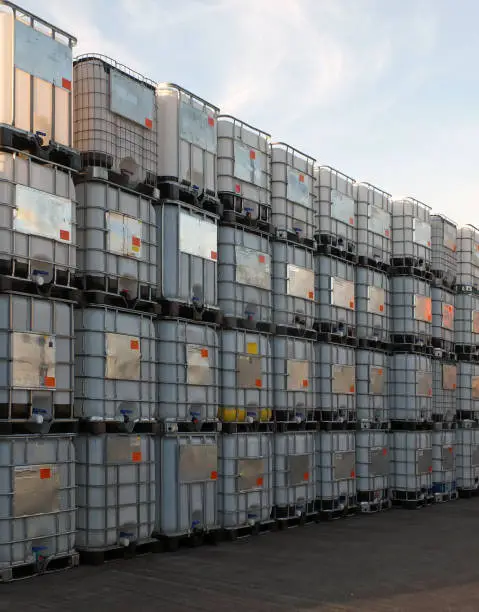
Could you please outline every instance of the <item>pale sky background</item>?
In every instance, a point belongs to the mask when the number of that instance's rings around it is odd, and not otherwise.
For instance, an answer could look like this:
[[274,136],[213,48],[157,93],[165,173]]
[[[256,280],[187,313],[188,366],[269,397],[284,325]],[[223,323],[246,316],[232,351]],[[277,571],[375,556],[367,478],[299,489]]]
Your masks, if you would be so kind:
[[358,180],[367,180],[397,196],[411,195],[429,204],[435,212],[446,214],[461,224],[479,222],[479,68],[479,0],[18,0],[18,4],[74,34],[79,39],[75,54],[94,52],[107,55],[157,81],[174,81],[220,107],[223,113],[234,115],[311,155],[321,163],[331,165]]

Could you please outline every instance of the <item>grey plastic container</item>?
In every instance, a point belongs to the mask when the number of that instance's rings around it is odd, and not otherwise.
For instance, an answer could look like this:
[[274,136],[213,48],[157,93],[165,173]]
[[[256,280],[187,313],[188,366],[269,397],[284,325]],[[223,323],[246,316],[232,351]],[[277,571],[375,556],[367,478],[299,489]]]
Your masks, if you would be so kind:
[[456,345],[472,347],[479,347],[479,296],[472,293],[455,294],[455,310],[454,323],[455,341]]
[[225,317],[240,318],[255,323],[272,321],[272,248],[270,237],[264,233],[251,232],[240,226],[219,226],[218,231],[218,305]]
[[432,333],[432,311],[431,288],[429,283],[416,277],[408,276],[399,276],[391,278],[390,282],[392,307],[391,311],[392,331],[393,336],[398,336],[410,335],[424,339],[431,337]]
[[316,462],[317,488],[316,493],[318,510],[329,512],[351,508],[357,506],[356,497],[357,484],[356,479],[356,465],[355,432],[347,431],[335,431],[327,432],[316,432]]
[[284,433],[275,432],[274,439],[274,517],[280,520],[295,517],[305,516],[314,512],[314,504],[316,496],[316,468],[315,443],[316,433],[312,431],[292,431]]
[[168,434],[157,438],[157,507],[158,513],[156,534],[172,537],[192,534],[199,531],[207,532],[219,529],[218,506],[218,461],[217,434]]
[[432,444],[433,490],[434,494],[438,500],[442,500],[444,494],[449,495],[457,495],[456,468],[456,432],[453,430],[444,430],[442,431],[432,431]]
[[357,209],[357,253],[359,257],[365,258],[370,261],[379,262],[389,265],[392,251],[392,195],[368,183],[354,183],[353,194]]
[[226,422],[238,422],[269,421],[272,414],[273,398],[272,342],[271,335],[267,334],[241,330],[221,330],[220,335],[220,357],[221,363],[220,386],[220,418]]
[[432,359],[426,356],[417,354],[396,353],[390,356],[389,363],[389,405],[391,421],[405,421],[414,423],[425,422],[430,422],[432,417],[432,395],[433,391],[432,372]]
[[105,307],[91,307],[75,311],[75,328],[76,334],[75,351],[76,355],[75,374],[75,414],[78,418],[96,421],[115,421],[127,431],[132,431],[136,421],[151,422],[155,420],[156,410],[156,345],[153,315]]
[[364,349],[356,349],[356,395],[357,417],[358,422],[366,429],[371,426],[376,427],[380,425],[385,426],[389,420],[389,359],[388,354],[384,352]]
[[433,470],[432,431],[395,431],[390,434],[390,483],[393,500],[404,501],[421,501],[432,497],[432,476]]
[[75,483],[75,456],[71,436],[60,435],[38,436],[17,435],[13,437],[0,436],[0,582],[12,580],[12,569],[18,566],[37,564],[38,573],[57,557],[72,556],[72,565],[78,565],[78,557],[74,551],[76,520]]
[[365,430],[356,432],[356,473],[357,479],[356,484],[361,510],[367,512],[371,510],[371,506],[377,504],[381,506],[388,505],[389,501],[389,435],[387,431],[381,430]]
[[357,267],[355,274],[356,278],[355,295],[356,329],[357,337],[361,339],[384,343],[388,343],[390,339],[391,313],[390,279],[385,273],[373,268]]
[[314,250],[289,242],[273,241],[273,261],[272,270],[273,292],[273,320],[276,325],[310,330],[314,327],[315,307]]
[[241,199],[241,210],[236,211],[255,219],[269,220],[271,216],[271,164],[270,135],[234,117],[226,115],[219,115],[217,121],[218,143],[218,192],[233,194]]
[[219,343],[216,329],[209,326],[176,319],[177,320],[160,320],[156,324],[158,371],[157,418],[162,421],[175,423],[182,422],[191,422],[199,425],[203,422],[216,421],[218,417],[219,385]]
[[216,196],[217,174],[217,118],[219,109],[196,95],[174,84],[168,83],[159,83],[156,90],[157,134],[158,167],[157,175],[163,179],[170,179],[189,186],[199,193],[205,192],[211,195]]
[[38,163],[31,158],[13,153],[0,152],[0,267],[2,273],[29,279],[45,285],[52,283],[65,286],[71,284],[76,266],[76,195],[71,173],[64,168]]
[[317,197],[316,234],[326,237],[319,242],[330,242],[337,247],[348,252],[356,252],[357,234],[357,206],[354,196],[354,179],[329,166],[317,166],[315,170]]
[[460,419],[470,419],[479,420],[479,364],[462,361],[457,362],[457,397],[456,408]]
[[276,419],[280,421],[293,421],[302,422],[315,420],[314,413],[316,406],[316,378],[315,341],[291,336],[275,336],[272,341],[273,357],[273,403]]
[[100,436],[80,435],[75,438],[78,512],[76,542],[76,547],[81,550],[101,550],[144,543],[150,541],[155,527],[156,511],[155,470],[155,438],[148,435],[124,434],[109,434]]
[[443,288],[432,287],[431,291],[432,305],[432,336],[436,345],[441,345],[442,348],[448,348],[449,351],[453,351],[455,338],[454,329],[454,318],[455,297],[454,293]]
[[[424,266],[431,264],[431,238],[430,207],[414,198],[408,197],[392,201],[392,265],[417,265]],[[413,262],[404,262],[405,259],[413,259]]]
[[74,146],[83,153],[84,166],[102,166],[122,175],[123,179],[133,186],[145,182],[153,184],[157,165],[157,126],[155,104],[155,84],[138,73],[108,57],[96,54],[90,54],[77,57],[74,63]]
[[320,325],[322,331],[348,336],[354,335],[354,329],[356,325],[356,309],[355,292],[356,268],[353,264],[341,259],[324,255],[315,255],[315,293],[317,297],[316,310],[316,318]]
[[457,486],[459,490],[477,490],[479,487],[479,429],[468,427],[462,427],[455,430],[456,434],[456,464]]
[[467,225],[458,229],[457,236],[457,277],[456,281],[457,285],[465,290],[473,290],[477,293],[479,290],[479,229],[471,225]]
[[443,215],[431,215],[430,219],[431,225],[431,269],[436,277],[446,282],[448,287],[452,287],[455,282],[457,274],[457,224]]
[[317,370],[316,402],[323,421],[340,422],[356,422],[356,388],[355,351],[352,347],[318,342],[315,347]]
[[32,433],[48,433],[53,421],[67,421],[73,419],[74,349],[73,304],[57,300],[49,300],[21,294],[5,294],[0,296],[0,421],[26,421]]
[[272,447],[273,437],[271,433],[249,432],[234,434],[224,434],[218,437],[218,514],[221,527],[231,529],[248,525],[252,526],[270,522],[273,503],[273,451]]
[[453,361],[447,361],[432,359],[433,384],[432,407],[432,412],[434,420],[444,421],[450,423],[454,421],[456,414],[457,376],[457,363]]
[[217,308],[217,260],[218,256],[217,235],[217,222],[218,218],[214,215],[190,206],[171,201],[165,201],[157,207],[157,246],[159,295],[163,298],[189,304],[199,308],[204,307]]
[[78,259],[79,274],[88,278],[87,286],[93,282],[102,281],[107,278],[112,280],[105,286],[105,290],[116,291],[130,300],[145,299],[151,300],[155,298],[157,285],[156,218],[152,200],[138,193],[101,180],[95,180],[77,184],[78,208],[78,240],[79,244]]
[[272,198],[272,222],[276,229],[279,237],[284,238],[289,234],[297,235],[301,239],[313,240],[315,225],[314,217],[315,187],[314,168],[315,160],[309,156],[284,143],[272,143],[271,148],[271,158],[272,178],[271,182]]

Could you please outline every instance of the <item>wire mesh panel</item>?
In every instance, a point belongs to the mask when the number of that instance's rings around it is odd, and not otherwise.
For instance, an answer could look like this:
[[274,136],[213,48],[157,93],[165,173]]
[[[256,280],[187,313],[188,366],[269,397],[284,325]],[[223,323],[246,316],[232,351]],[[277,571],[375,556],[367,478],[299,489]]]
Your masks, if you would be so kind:
[[[420,339],[429,345],[432,332],[432,305],[430,284],[419,278],[411,276],[397,276],[390,279],[391,297],[391,303],[392,341],[396,343],[416,342]],[[405,336],[413,338],[408,340]]]
[[357,506],[356,490],[357,486],[356,477],[356,462],[355,433],[350,431],[326,431],[316,433],[316,444],[317,504],[320,511],[327,512],[343,511]]
[[387,353],[379,351],[357,349],[356,354],[356,391],[357,419],[364,427],[386,425],[389,420],[389,359]]
[[315,280],[317,301],[316,308],[316,317],[320,331],[325,331],[346,336],[355,336],[356,318],[355,284],[356,276],[356,267],[347,261],[334,257],[317,254],[315,258]]
[[456,433],[454,430],[432,431],[432,455],[433,477],[433,492],[437,499],[444,499],[444,495],[453,496],[457,496],[456,465]]
[[479,429],[473,428],[465,428],[466,423],[461,427],[456,430],[456,457],[457,485],[458,489],[468,491],[479,489]]
[[454,352],[455,332],[454,334],[455,322],[455,297],[454,293],[443,288],[432,287],[431,291],[432,305],[432,335],[434,344],[451,352]]
[[347,346],[337,345],[317,342],[315,347],[316,355],[317,387],[316,399],[320,420],[327,422],[356,422],[356,382],[355,359],[355,350]]
[[356,330],[358,338],[372,341],[387,344],[390,338],[391,314],[390,280],[386,273],[373,268],[357,267],[355,291],[356,303]]
[[457,278],[456,282],[459,289],[473,291],[476,293],[479,291],[479,229],[471,225],[467,225],[458,229],[457,240]]
[[389,383],[389,397],[390,419],[394,421],[405,421],[414,423],[425,422],[430,422],[432,418],[432,397],[433,391],[432,368],[432,359],[423,355],[400,353],[390,356]]
[[363,511],[370,511],[374,505],[379,508],[389,505],[389,432],[381,430],[366,430],[356,432],[356,464],[358,500]]
[[430,216],[431,226],[431,269],[434,275],[445,283],[445,285],[452,288],[456,282],[457,268],[457,257],[458,235],[457,226],[453,221],[442,215],[434,215]]
[[357,210],[357,250],[358,256],[374,262],[379,262],[389,265],[392,251],[392,233],[391,229],[392,223],[392,199],[391,195],[368,183],[354,183],[353,192]]
[[474,347],[474,353],[479,345],[479,296],[472,293],[455,294],[455,314],[454,321],[455,343],[459,349],[458,352],[464,352],[468,349]]
[[457,415],[460,420],[467,419],[479,420],[479,364],[462,361],[457,362],[457,400],[456,405],[457,411]]
[[357,222],[357,206],[354,197],[354,180],[337,170],[327,166],[318,166],[315,171],[317,190],[318,212],[315,230],[319,237],[320,243],[331,244],[345,252],[356,253],[357,236],[356,232]]
[[392,202],[392,245],[393,257],[392,264],[402,266],[418,265],[423,267],[431,264],[431,236],[430,209],[427,205],[412,198],[399,199]]
[[455,418],[456,414],[457,378],[457,362],[432,359],[433,384],[432,407],[433,420],[438,421],[453,422]]
[[409,501],[425,501],[433,497],[432,479],[433,473],[432,432],[417,432],[396,431],[390,433],[390,479],[392,495],[392,499],[402,502]]

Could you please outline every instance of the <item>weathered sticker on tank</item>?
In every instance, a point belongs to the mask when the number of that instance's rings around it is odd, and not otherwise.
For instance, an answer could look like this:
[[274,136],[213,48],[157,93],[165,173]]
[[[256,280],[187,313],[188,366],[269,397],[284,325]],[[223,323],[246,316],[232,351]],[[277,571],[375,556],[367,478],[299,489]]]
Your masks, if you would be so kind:
[[216,121],[211,111],[201,109],[189,102],[180,101],[179,118],[179,122],[180,138],[202,149],[215,154],[216,152]]
[[310,177],[299,171],[288,166],[287,175],[287,199],[292,202],[308,207],[310,207]]
[[16,185],[15,206],[13,213],[13,230],[21,233],[39,236],[68,244],[72,242],[72,202],[64,198],[22,185]]
[[249,389],[255,389],[262,388],[263,384],[262,377],[262,356],[246,355],[237,355],[238,388]]
[[155,112],[155,93],[153,89],[128,76],[114,69],[110,69],[110,111],[138,124],[144,128],[150,129],[153,127],[153,123]]
[[187,445],[180,445],[179,450],[179,481],[183,483],[205,482],[216,479],[211,476],[217,473],[217,444],[189,444]]
[[386,238],[391,238],[391,221],[392,215],[388,212],[383,210],[376,206],[370,205],[368,212],[368,229],[372,232]]
[[432,397],[432,372],[418,371],[416,373],[416,396]]
[[287,294],[296,297],[308,300],[314,300],[314,271],[309,269],[303,268],[291,264],[287,264]]
[[417,470],[418,474],[428,474],[432,473],[432,447],[427,449],[418,449],[416,452],[416,460]]
[[60,482],[57,467],[47,464],[48,465],[20,466],[14,468],[13,495],[13,514],[15,518],[26,516],[40,515],[58,512],[60,499]]
[[369,457],[370,463],[369,472],[370,476],[374,477],[387,476],[389,473],[389,458],[388,451],[386,447],[376,447],[370,449],[369,453]]
[[471,383],[472,391],[472,397],[474,400],[479,399],[479,376],[473,376],[472,379]]
[[355,468],[356,456],[355,451],[346,451],[344,452],[335,452],[333,456],[333,477],[335,481],[346,480],[353,478],[355,478]]
[[475,467],[479,465],[479,446],[472,446],[471,451],[471,465]]
[[107,438],[107,462],[110,464],[120,464],[136,462],[135,460],[141,452],[141,437],[133,435],[112,435]]
[[442,386],[444,390],[455,390],[457,385],[457,366],[449,364],[442,364]]
[[142,224],[140,220],[118,213],[110,211],[106,213],[107,237],[107,248],[110,252],[134,258],[141,259],[142,253]]
[[24,332],[12,332],[12,386],[16,388],[33,389],[46,389],[54,390],[56,386],[55,369],[56,354],[55,351],[55,338],[52,336],[47,336],[40,334]]
[[454,446],[450,444],[442,445],[441,453],[442,457],[442,469],[445,470],[450,471],[454,470],[455,464],[455,453]]
[[332,392],[339,394],[355,394],[355,366],[337,365],[332,365]]
[[[217,261],[217,228],[216,224],[206,220],[197,215],[185,213],[181,212],[179,222],[179,247],[181,252],[212,261]],[[165,227],[163,231],[169,231]]]
[[212,376],[212,372],[210,367],[209,354],[209,350],[202,346],[188,344],[186,348],[187,356],[187,384],[192,385],[209,385],[213,383]]
[[384,393],[385,380],[384,371],[384,367],[370,366],[370,383],[369,390],[370,394],[379,395]]
[[431,225],[428,223],[415,218],[413,221],[413,240],[415,243],[425,247],[431,247]]
[[479,311],[473,311],[472,314],[472,332],[475,333],[479,333]]
[[423,296],[419,295],[414,295],[414,315],[416,320],[432,323],[432,301],[430,297]]
[[240,142],[236,141],[234,143],[234,175],[237,179],[262,187],[266,187],[266,174],[262,171],[261,164],[264,154]]
[[456,252],[457,246],[457,229],[456,227],[445,222],[443,225],[444,229],[443,238],[443,243],[445,247],[454,252]]
[[384,289],[378,287],[372,286],[368,286],[368,312],[372,314],[376,314],[384,316],[386,314],[385,309],[385,305],[386,293]]
[[311,472],[312,464],[312,454],[299,454],[295,455],[291,454],[287,457],[288,471],[288,482],[289,486],[295,486],[311,482],[312,476]]
[[112,333],[105,333],[106,353],[106,357],[105,378],[117,380],[131,380],[136,381],[140,380],[141,360],[141,352],[140,339],[134,336]]
[[355,293],[354,282],[348,281],[341,278],[333,277],[331,279],[331,305],[350,310],[354,310],[355,306]]
[[343,223],[351,226],[355,226],[355,203],[353,198],[337,190],[333,189],[331,192],[331,217]]
[[287,360],[287,389],[290,391],[309,391],[309,361],[305,360]]
[[454,305],[446,303],[442,302],[442,327],[446,329],[453,330],[454,328]]
[[239,459],[237,463],[238,475],[237,485],[238,487],[238,492],[244,492],[252,490],[262,489],[264,485],[265,465],[265,460],[261,458],[247,458],[243,459]]
[[237,283],[255,287],[266,290],[271,290],[271,260],[269,255],[246,247],[235,246],[236,262],[236,281]]

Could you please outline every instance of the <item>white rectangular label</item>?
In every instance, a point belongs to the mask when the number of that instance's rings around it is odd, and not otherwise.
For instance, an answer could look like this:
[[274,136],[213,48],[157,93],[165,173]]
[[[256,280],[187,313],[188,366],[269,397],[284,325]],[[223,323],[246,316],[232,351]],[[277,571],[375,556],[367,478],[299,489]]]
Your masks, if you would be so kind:
[[333,277],[331,280],[331,304],[337,307],[352,310],[355,308],[354,295],[354,283],[340,278]]
[[427,247],[431,247],[431,225],[416,218],[414,220],[414,235],[413,239],[415,243]]
[[236,283],[257,287],[266,290],[270,290],[271,286],[271,275],[270,256],[255,250],[244,247],[236,246]]
[[213,261],[217,261],[217,228],[216,224],[205,220],[195,215],[181,212],[179,221],[180,243],[180,251],[192,255]]
[[384,315],[385,313],[385,290],[379,287],[369,286],[368,289],[368,312],[375,314]]
[[16,388],[53,390],[56,386],[55,371],[55,342],[54,337],[35,333],[25,332],[14,332],[12,335],[12,386]]
[[369,208],[369,230],[375,233],[385,237],[390,238],[391,228],[391,214],[375,206],[371,205]]
[[444,246],[454,252],[456,252],[457,244],[456,246],[457,236],[457,227],[453,226],[446,222],[444,222],[444,233],[443,238],[444,238],[443,242]]
[[116,70],[110,69],[110,108],[112,112],[122,116],[150,130],[153,126],[154,115],[155,93],[152,89],[130,77]]
[[66,243],[72,243],[72,201],[35,189],[21,185],[16,185],[16,208],[14,209],[13,230],[21,233],[39,236]]
[[265,187],[265,180],[266,176],[261,167],[264,163],[264,154],[240,142],[235,141],[234,146],[234,173],[235,177],[246,182],[248,182],[261,187]]
[[111,212],[106,212],[106,221],[108,236],[108,241],[107,248],[110,252],[140,259],[142,254],[142,223],[138,219],[127,217],[121,213]]
[[333,189],[331,192],[331,217],[351,226],[354,226],[355,222],[355,204],[353,199],[345,194]]
[[310,207],[310,178],[303,173],[290,167],[289,166],[287,173],[287,199],[293,202]]
[[140,339],[136,337],[122,334],[110,333],[105,333],[106,353],[106,357],[105,378],[119,380],[140,380],[141,350]]
[[296,297],[310,300],[314,300],[314,271],[289,264],[287,266],[287,294]]
[[300,360],[287,360],[287,368],[288,378],[287,389],[291,391],[307,391],[309,388],[309,362]]
[[180,138],[209,152],[216,153],[216,122],[212,111],[206,111],[196,107],[189,103],[181,101],[179,110]]

